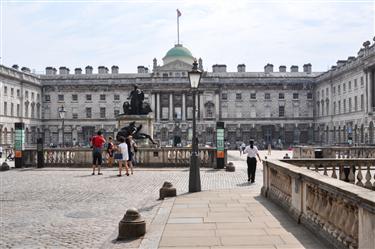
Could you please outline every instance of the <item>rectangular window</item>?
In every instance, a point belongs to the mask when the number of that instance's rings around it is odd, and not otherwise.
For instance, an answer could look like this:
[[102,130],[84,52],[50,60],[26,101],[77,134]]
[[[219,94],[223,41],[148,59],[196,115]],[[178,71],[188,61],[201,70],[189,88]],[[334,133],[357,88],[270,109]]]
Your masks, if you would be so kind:
[[285,106],[279,106],[279,117],[284,117],[285,113]]
[[242,98],[242,97],[241,93],[236,93],[236,100],[241,100]]
[[92,116],[92,108],[88,107],[86,109],[86,118],[91,118]]
[[14,94],[14,88],[11,88],[11,95],[13,98]]
[[298,99],[299,98],[299,94],[297,93],[293,93],[293,99]]
[[105,101],[106,99],[106,95],[105,94],[101,94],[100,97],[100,101]]
[[100,118],[105,118],[106,116],[106,108],[102,107],[100,109]]
[[72,100],[73,102],[77,102],[78,100],[78,95],[76,94],[72,94]]
[[365,95],[361,94],[361,110],[364,110],[364,96]]
[[114,96],[114,100],[120,100],[120,95],[116,94]]
[[60,94],[58,96],[58,101],[64,101],[64,95]]
[[181,120],[182,116],[182,108],[180,107],[174,107],[174,119],[177,120]]
[[38,102],[40,98],[40,94],[38,92],[37,97]]
[[92,95],[90,94],[86,94],[86,101],[91,101],[92,99]]
[[265,94],[264,98],[268,100],[270,99],[270,93],[265,93]]
[[343,92],[346,92],[346,85],[347,84],[343,83]]
[[358,88],[357,79],[354,79],[354,87],[356,90],[357,86]]
[[250,93],[250,99],[256,99],[256,93]]
[[310,92],[308,92],[307,95],[307,99],[312,99],[313,97],[312,93]]
[[346,113],[346,99],[344,99],[343,104],[343,113]]
[[336,87],[334,85],[333,90],[333,95],[337,94],[336,93]]
[[356,95],[354,98],[354,110],[357,111],[358,111],[358,99]]
[[222,93],[222,100],[227,100],[228,98],[227,93]]
[[7,88],[8,90],[7,86],[4,86],[4,96],[8,95],[7,94]]
[[45,98],[45,102],[50,102],[50,95],[46,95],[44,96]]
[[353,99],[349,98],[348,105],[349,105],[349,109],[348,112],[351,112],[352,110],[352,100]]
[[17,97],[20,97],[20,89],[17,89]]
[[10,115],[13,116],[14,116],[14,105],[15,104],[11,103],[11,111]]
[[33,91],[31,94],[32,101],[33,100],[34,100],[35,95]]
[[7,116],[7,102],[4,102],[4,116]]
[[362,75],[360,79],[361,87],[365,86],[364,85],[364,79]]
[[168,120],[169,118],[169,108],[167,107],[162,107],[162,114],[161,112],[162,116],[161,118],[164,120]]
[[326,97],[330,96],[329,95],[329,90],[330,89],[326,88]]
[[114,116],[116,117],[120,114],[119,110],[114,110]]
[[338,93],[340,96],[341,92],[341,87],[342,86],[338,85]]
[[29,94],[28,95],[28,91],[25,91],[25,98],[28,98]]
[[284,99],[285,97],[284,93],[279,93],[279,99]]
[[188,105],[186,112],[186,118],[190,120],[191,119],[193,118],[193,107],[189,106]]
[[20,104],[17,104],[16,111],[17,117],[21,116],[20,115]]
[[348,90],[350,91],[351,90],[352,82],[350,80],[348,83]]
[[336,112],[336,102],[333,102],[333,113],[335,116]]
[[341,102],[339,99],[338,104],[338,114],[341,114]]
[[77,113],[73,113],[72,115],[72,119],[78,119],[78,114]]

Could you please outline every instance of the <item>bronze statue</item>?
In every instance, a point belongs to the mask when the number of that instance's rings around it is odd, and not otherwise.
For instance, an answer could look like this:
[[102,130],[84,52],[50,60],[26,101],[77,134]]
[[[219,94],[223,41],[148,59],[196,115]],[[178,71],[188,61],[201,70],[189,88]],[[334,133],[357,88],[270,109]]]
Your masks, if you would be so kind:
[[128,101],[123,102],[123,114],[128,115],[146,115],[151,112],[152,112],[151,108],[149,104],[144,102],[144,95],[143,91],[139,89],[137,85],[134,85],[134,90],[131,91],[129,97],[126,99],[130,99],[130,105]]
[[130,135],[133,136],[134,139],[149,139],[153,144],[157,144],[152,138],[150,135],[144,133],[140,133],[141,128],[142,130],[142,125],[141,123],[138,127],[135,125],[135,121],[134,121],[129,124],[129,125],[122,128],[121,128],[116,137],[117,141],[119,141],[119,138],[122,137],[126,138]]

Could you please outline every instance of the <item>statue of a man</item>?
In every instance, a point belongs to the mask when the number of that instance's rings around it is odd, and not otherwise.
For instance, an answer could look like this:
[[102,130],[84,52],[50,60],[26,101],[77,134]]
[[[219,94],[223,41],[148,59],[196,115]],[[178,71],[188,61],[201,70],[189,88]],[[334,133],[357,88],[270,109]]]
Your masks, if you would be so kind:
[[144,95],[143,91],[139,89],[137,85],[134,85],[134,90],[131,91],[129,96],[128,99],[130,99],[131,110],[132,114],[139,115],[141,114],[143,101],[144,101]]

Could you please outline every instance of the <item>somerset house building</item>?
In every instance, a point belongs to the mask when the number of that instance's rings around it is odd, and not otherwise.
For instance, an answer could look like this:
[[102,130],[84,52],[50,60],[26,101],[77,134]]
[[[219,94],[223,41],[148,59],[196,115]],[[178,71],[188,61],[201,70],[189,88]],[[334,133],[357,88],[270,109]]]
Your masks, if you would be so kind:
[[[276,146],[288,146],[294,144],[335,144],[346,143],[350,140],[355,144],[374,144],[374,126],[375,88],[374,84],[375,58],[375,45],[367,41],[355,56],[351,56],[344,60],[338,60],[336,65],[326,72],[314,72],[311,64],[284,66],[265,65],[263,72],[247,72],[245,64],[238,64],[236,72],[228,72],[226,65],[217,64],[212,66],[212,70],[203,72],[196,104],[198,108],[197,119],[197,130],[200,144],[215,145],[215,136],[216,122],[221,121],[225,122],[225,138],[232,146],[241,141],[247,142],[251,137],[261,146],[270,143]],[[164,145],[171,145],[176,138],[184,145],[191,142],[193,100],[187,73],[191,70],[194,57],[192,53],[181,44],[177,44],[166,53],[162,60],[153,59],[153,68],[138,66],[136,73],[122,73],[116,65],[111,67],[101,66],[95,69],[90,66],[83,68],[47,67],[44,74],[34,74],[26,67],[0,65],[0,144],[11,145],[14,141],[14,122],[25,122],[26,132],[26,144],[33,145],[38,137],[43,137],[46,144],[63,145],[87,145],[91,136],[101,128],[106,136],[113,135],[118,131],[116,116],[122,113],[122,107],[135,83],[145,94],[145,101],[151,104],[154,118],[154,138]],[[59,111],[62,106],[65,110],[64,125],[59,115]],[[198,59],[199,68],[203,70],[203,59]]]

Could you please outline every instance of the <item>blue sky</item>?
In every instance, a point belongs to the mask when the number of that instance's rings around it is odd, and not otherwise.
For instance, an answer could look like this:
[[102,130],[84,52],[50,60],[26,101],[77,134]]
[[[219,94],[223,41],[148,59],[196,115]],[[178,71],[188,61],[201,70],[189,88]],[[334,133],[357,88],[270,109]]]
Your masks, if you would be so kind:
[[179,8],[182,13],[180,20],[180,40],[197,58],[202,57],[205,70],[212,71],[212,64],[226,64],[229,71],[235,71],[238,64],[245,63],[248,71],[263,71],[264,64],[271,63],[277,68],[281,65],[291,66],[312,63],[314,71],[325,71],[339,59],[343,59],[356,54],[366,40],[372,41],[375,34],[375,0],[353,1],[278,0],[259,1],[255,0],[193,0],[125,1],[45,0],[41,1],[25,0],[21,1],[1,0],[1,64],[9,66],[16,64],[43,72],[46,66],[67,66],[72,70],[76,67],[83,67],[90,65],[94,67],[118,65],[121,72],[136,72],[137,65],[152,66],[152,59],[156,56],[159,64],[167,51],[177,42],[176,27],[176,9]]

